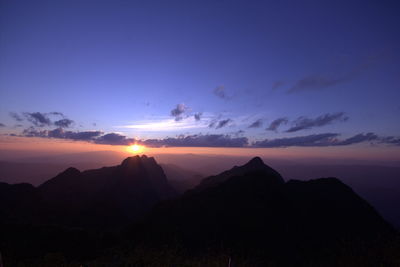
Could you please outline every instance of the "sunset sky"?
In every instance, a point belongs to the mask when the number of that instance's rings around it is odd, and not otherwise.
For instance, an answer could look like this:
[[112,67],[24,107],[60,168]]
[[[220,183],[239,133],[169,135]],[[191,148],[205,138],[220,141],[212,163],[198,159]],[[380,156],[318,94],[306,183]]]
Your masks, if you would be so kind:
[[351,151],[355,157],[376,156],[396,160],[400,155],[400,32],[399,5],[397,1],[117,1],[34,1],[2,0],[0,6],[0,149],[21,149],[39,141],[56,150],[64,146],[88,145],[86,150],[137,143],[150,147],[213,147],[220,152],[230,153],[232,148],[261,149],[279,154],[289,150],[299,156],[311,153],[316,156],[326,152],[346,156]]

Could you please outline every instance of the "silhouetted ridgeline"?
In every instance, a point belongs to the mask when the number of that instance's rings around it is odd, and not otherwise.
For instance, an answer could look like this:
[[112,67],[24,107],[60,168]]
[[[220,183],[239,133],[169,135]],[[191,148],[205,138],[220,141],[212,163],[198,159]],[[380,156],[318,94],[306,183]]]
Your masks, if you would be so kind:
[[38,263],[77,266],[84,263],[93,266],[226,266],[229,258],[238,266],[304,266],[314,265],[319,266],[396,266],[400,261],[399,244],[395,230],[364,200],[354,193],[352,189],[335,178],[324,178],[307,181],[292,180],[285,183],[280,174],[265,164],[257,156],[242,166],[233,168],[220,174],[203,179],[198,186],[179,197],[175,191],[168,183],[163,170],[153,158],[135,156],[125,159],[121,165],[82,172],[74,168],[70,168],[36,188],[27,184],[11,185],[0,183],[1,242],[0,247],[6,266],[42,266]]

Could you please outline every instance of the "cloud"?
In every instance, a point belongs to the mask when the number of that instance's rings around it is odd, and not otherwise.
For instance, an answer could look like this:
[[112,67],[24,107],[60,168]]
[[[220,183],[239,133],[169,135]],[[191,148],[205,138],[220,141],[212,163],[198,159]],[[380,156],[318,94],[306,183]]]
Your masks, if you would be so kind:
[[177,122],[173,119],[168,119],[162,118],[164,119],[153,120],[139,121],[135,124],[130,125],[114,126],[117,128],[125,128],[134,129],[142,131],[154,131],[158,132],[186,130],[188,129],[203,128],[208,126],[201,124],[197,123],[194,117],[187,117]]
[[336,144],[337,145],[349,145],[364,142],[369,141],[378,140],[379,137],[376,134],[372,133],[365,133],[367,134],[361,133],[349,138],[342,141]]
[[294,146],[305,147],[315,147],[338,146],[343,146],[355,144],[374,140],[379,141],[379,137],[373,133],[361,133],[349,138],[340,141],[337,137],[341,134],[333,133],[325,133],[321,134],[315,134],[304,136],[290,137],[288,138],[266,139],[262,141],[253,142],[252,147],[276,148],[283,147],[290,147]]
[[244,130],[239,130],[237,131],[232,133],[232,135],[236,137],[243,136],[245,132]]
[[284,117],[276,119],[275,120],[271,122],[268,128],[266,128],[266,130],[273,131],[277,131],[277,129],[278,129],[280,125],[285,124],[289,123],[288,122],[288,119]]
[[0,127],[5,127],[6,125],[2,123],[0,123]]
[[14,112],[10,112],[9,115],[15,120],[19,122],[23,121],[24,120],[18,113]]
[[331,76],[318,74],[310,75],[299,80],[286,92],[288,93],[294,93],[308,91],[315,91],[324,89],[352,81],[353,80],[367,69],[377,64],[384,55],[380,52],[379,54],[373,55],[365,59],[360,63],[347,72],[337,76]]
[[302,146],[325,146],[334,142],[335,138],[340,134],[332,133],[326,133],[324,134],[316,134],[305,136],[294,137],[288,138],[279,138],[270,140],[266,139],[262,141],[258,141],[252,144],[254,147],[258,147],[273,148],[279,147]]
[[51,120],[48,118],[47,114],[38,112],[35,112],[31,113],[25,112],[24,115],[28,120],[28,121],[32,122],[35,126],[40,127],[48,126],[52,124]]
[[337,112],[339,113],[334,113],[332,114],[328,113],[320,116],[314,119],[312,119],[302,116],[298,118],[293,122],[293,126],[286,131],[287,132],[294,132],[302,130],[309,129],[316,127],[321,127],[332,123],[335,121],[347,121],[348,119],[344,112]]
[[400,146],[400,137],[389,136],[387,137],[381,138],[381,142],[384,143],[392,145],[396,145]]
[[234,122],[230,119],[226,119],[224,120],[220,120],[217,124],[215,128],[215,129],[219,129],[224,127],[228,125],[229,123]]
[[196,135],[180,136],[175,138],[155,139],[150,139],[139,142],[145,146],[152,147],[164,147],[162,146],[171,147],[245,147],[248,143],[248,139],[245,137],[231,137],[230,135],[216,134],[210,134],[204,135],[198,134],[200,135]]
[[196,121],[200,121],[201,119],[202,113],[200,112],[201,113],[196,113],[195,112],[194,117]]
[[69,131],[65,131],[61,128],[57,128],[53,130],[38,130],[33,127],[24,130],[21,136],[30,137],[55,138],[62,139],[66,139],[78,141],[78,140],[83,141],[92,141],[97,137],[103,134],[103,132],[99,131],[85,131],[79,132]]
[[66,119],[62,119],[54,122],[54,126],[55,125],[62,128],[67,128],[71,126],[74,122],[73,120],[68,119],[64,118]]
[[138,143],[150,147],[241,147],[264,148],[303,147],[316,147],[339,146],[344,146],[373,141],[390,145],[400,145],[400,137],[388,136],[390,137],[380,137],[373,133],[361,133],[346,139],[337,139],[341,135],[337,133],[327,133],[285,138],[267,139],[249,144],[248,138],[241,136],[244,132],[243,130],[233,134],[207,134],[183,135],[173,138],[139,140],[117,133],[109,133],[105,134],[101,131],[81,131],[83,132],[66,131],[62,128],[58,128],[51,130],[37,130],[33,126],[24,130],[21,135],[10,134],[13,136],[35,137],[46,138],[54,138],[71,140],[76,141],[84,141],[98,144],[119,145],[130,145],[133,143]]
[[65,117],[63,113],[59,112],[51,112],[48,114],[53,115],[55,115],[63,117]]
[[262,125],[263,124],[262,119],[259,119],[253,122],[253,123],[248,126],[248,128],[260,128]]
[[229,97],[226,93],[225,88],[223,85],[221,85],[214,88],[213,93],[218,97],[222,99],[229,99]]
[[175,117],[175,121],[179,121],[183,119],[183,116],[182,116],[188,109],[188,107],[184,104],[182,103],[177,105],[176,108],[172,109],[170,113],[171,115],[171,116]]
[[273,82],[272,86],[272,90],[274,90],[278,89],[278,88],[283,86],[285,83],[284,81],[277,81]]
[[298,80],[287,92],[289,93],[293,93],[307,91],[314,91],[323,89],[334,86],[338,84],[344,83],[351,80],[352,79],[352,75],[348,75],[340,78],[337,78],[319,75],[311,75]]
[[129,145],[135,142],[135,139],[131,138],[127,138],[126,136],[116,133],[110,133],[101,136],[95,139],[94,142],[100,144],[119,145]]
[[245,147],[248,143],[248,139],[245,137],[232,137],[229,135],[216,134],[179,136],[175,138],[156,139],[136,140],[117,133],[112,133],[104,134],[100,131],[88,131],[80,132],[66,131],[60,127],[53,130],[38,130],[33,127],[24,130],[22,136],[29,137],[54,138],[78,141],[86,141],[98,144],[121,145],[129,145],[136,142],[151,147],[161,147],[165,146],[172,147]]

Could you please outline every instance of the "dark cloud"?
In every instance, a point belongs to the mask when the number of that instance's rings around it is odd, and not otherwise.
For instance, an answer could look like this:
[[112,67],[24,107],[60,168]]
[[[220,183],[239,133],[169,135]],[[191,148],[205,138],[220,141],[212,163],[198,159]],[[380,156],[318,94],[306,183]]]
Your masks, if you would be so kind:
[[240,131],[233,132],[232,135],[236,137],[243,136],[245,132],[244,130],[238,130]]
[[275,90],[283,86],[285,83],[284,81],[275,81],[272,85],[272,90]]
[[[79,132],[67,131],[65,131],[65,133],[62,128],[59,128],[55,130],[58,130],[64,132],[64,137],[62,138],[67,139],[76,140],[89,141],[94,140],[94,138],[99,136],[104,133],[101,131],[83,131]],[[49,131],[50,133],[53,131]],[[55,131],[54,129],[53,132]]]
[[296,82],[287,92],[290,93],[294,93],[308,91],[313,91],[320,90],[331,87],[341,84],[349,82],[353,80],[361,74],[367,69],[377,64],[384,55],[381,53],[367,57],[361,62],[346,73],[339,75],[335,76],[331,76],[318,74],[308,76],[301,79]]
[[223,119],[225,120],[220,120],[216,125],[215,129],[219,129],[225,127],[230,123],[233,121],[230,119]]
[[63,113],[59,112],[50,112],[49,115],[54,115],[58,116],[65,117]]
[[285,124],[289,123],[288,122],[288,119],[284,117],[276,119],[275,120],[271,122],[268,128],[266,128],[266,130],[273,131],[277,131],[277,129],[278,129],[280,125]]
[[0,123],[0,127],[5,127],[6,125],[2,123]]
[[55,125],[62,128],[67,128],[71,126],[74,122],[73,120],[68,119],[64,118],[66,119],[62,119],[54,122],[54,126]]
[[400,137],[388,136],[390,137],[387,137],[381,138],[381,143],[384,143],[392,145],[396,145],[400,146]]
[[[268,148],[297,147],[314,147],[337,146],[343,146],[374,141],[378,143],[383,143],[391,145],[400,145],[400,137],[380,137],[373,133],[361,133],[343,140],[337,139],[341,134],[333,133],[329,133],[317,134],[287,138],[267,139],[261,141],[257,141],[249,145],[248,138],[240,136],[245,132],[241,130],[231,135],[217,134],[208,134],[204,135],[200,134],[194,135],[182,135],[174,138],[156,139],[138,140],[116,133],[110,133],[104,134],[100,131],[84,131],[80,132],[66,131],[62,128],[57,128],[53,130],[37,130],[33,126],[24,130],[21,136],[28,137],[54,138],[78,141],[85,141],[98,144],[121,145],[130,145],[133,143],[138,143],[150,147],[243,147]],[[13,137],[18,135],[11,134]]]
[[36,126],[38,127],[42,127],[51,125],[52,122],[51,121],[45,113],[36,112],[30,113],[27,112],[23,113],[26,118]]
[[253,122],[253,123],[248,126],[248,128],[260,128],[262,125],[263,124],[262,119],[259,119]]
[[213,93],[218,97],[222,99],[229,99],[229,97],[226,93],[225,88],[223,85],[221,85],[214,88]]
[[255,147],[260,147],[273,148],[280,147],[303,146],[325,146],[334,142],[336,137],[340,134],[332,133],[326,133],[324,134],[316,134],[305,136],[271,139],[273,140],[266,139],[262,141],[258,141],[252,144]]
[[349,138],[344,140],[337,143],[335,144],[338,145],[349,145],[363,142],[370,141],[378,140],[379,137],[376,134],[372,133],[365,133],[367,134],[361,133]]
[[267,139],[253,143],[253,147],[277,148],[282,147],[290,147],[294,146],[305,147],[312,147],[335,146],[343,146],[355,144],[364,142],[373,141],[379,141],[379,137],[373,133],[362,133],[346,139],[340,141],[337,137],[341,134],[333,133],[325,133],[321,134],[314,134],[305,136],[291,137],[287,138]]
[[338,84],[344,83],[348,81],[353,77],[349,76],[346,76],[339,78],[330,77],[326,76],[318,75],[311,75],[297,81],[287,92],[289,93],[293,93],[305,91],[313,91],[323,89],[334,86]]
[[335,121],[344,121],[348,120],[348,117],[342,112],[337,112],[339,113],[334,113],[332,114],[328,113],[320,116],[314,119],[308,118],[303,116],[298,118],[293,122],[293,126],[286,131],[287,132],[294,132],[306,129],[310,129],[316,127],[321,127],[330,124]]
[[100,144],[119,145],[130,145],[135,142],[135,139],[129,138],[126,137],[126,136],[116,133],[109,133],[96,138],[94,142]]
[[10,112],[9,115],[15,120],[19,122],[23,121],[23,119],[18,113],[14,112]]
[[38,130],[33,127],[29,127],[29,128],[23,130],[22,136],[29,137],[48,137],[48,131],[46,130]]
[[23,136],[28,137],[34,137],[51,138],[66,139],[78,141],[78,140],[85,141],[92,141],[97,137],[103,134],[102,133],[101,131],[87,131],[77,132],[69,131],[65,131],[61,128],[57,128],[53,130],[38,130],[33,127],[29,128],[24,130],[22,134]]
[[[66,117],[63,113],[59,112],[51,112],[47,113],[35,112],[25,112],[23,113],[23,117],[18,114],[19,113],[11,112],[8,114],[14,119],[19,122],[25,120],[22,118],[24,117],[35,126],[38,127],[42,127],[54,125],[58,127],[66,128],[70,127],[73,123],[74,121],[67,118]],[[53,116],[57,116],[62,118],[61,119],[57,119],[54,123],[51,118]]]
[[179,104],[175,107],[177,108],[172,109],[170,113],[171,115],[171,116],[175,117],[175,121],[179,121],[183,119],[183,117],[182,115],[187,111],[188,107],[184,104]]
[[202,113],[197,113],[193,115],[195,116],[194,117],[196,121],[200,121],[201,119]]
[[248,139],[245,137],[232,137],[229,135],[215,134],[199,135],[180,136],[175,138],[155,139],[149,139],[144,141],[140,141],[140,143],[150,147],[164,147],[162,146],[171,147],[245,147],[248,143]]

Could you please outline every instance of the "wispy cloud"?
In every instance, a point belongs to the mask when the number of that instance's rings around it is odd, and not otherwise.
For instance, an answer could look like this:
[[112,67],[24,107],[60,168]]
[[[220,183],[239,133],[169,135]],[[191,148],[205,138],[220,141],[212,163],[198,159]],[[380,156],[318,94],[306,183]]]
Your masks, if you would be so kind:
[[139,121],[134,124],[119,126],[114,126],[117,128],[126,128],[139,130],[146,131],[161,131],[159,132],[168,131],[174,131],[207,127],[207,124],[202,123],[197,121],[194,117],[188,117],[178,121],[174,119],[160,119],[144,121]]
[[294,132],[302,130],[309,129],[316,127],[321,127],[332,123],[336,121],[347,121],[348,119],[344,112],[338,112],[336,113],[329,113],[319,116],[315,118],[309,118],[302,116],[298,118],[293,122],[293,126],[286,131],[287,132]]
[[263,122],[263,121],[262,119],[258,119],[252,123],[247,127],[250,128],[260,128],[262,126]]
[[337,133],[324,133],[322,134],[315,134],[303,136],[291,137],[287,138],[267,139],[253,143],[253,147],[275,148],[284,147],[291,147],[295,146],[302,147],[316,147],[339,146],[343,146],[355,144],[364,142],[373,141],[377,141],[382,142],[383,139],[378,137],[375,133],[361,133],[346,139],[342,140],[337,138],[341,135]]
[[285,86],[285,82],[283,81],[277,81],[273,82],[272,86],[272,90],[275,90],[283,86],[284,84]]
[[293,93],[307,91],[314,91],[323,89],[337,85],[343,83],[350,81],[353,77],[353,76],[348,74],[342,77],[332,77],[320,75],[311,75],[303,78],[297,81],[287,92],[289,93]]
[[[20,136],[29,137],[54,138],[76,141],[85,141],[98,144],[121,145],[129,145],[134,143],[138,143],[150,147],[238,147],[261,148],[307,147],[345,146],[367,142],[371,142],[390,145],[400,146],[400,137],[380,137],[373,133],[360,133],[346,139],[339,139],[340,134],[336,133],[326,133],[284,138],[267,139],[250,143],[247,137],[241,136],[244,131],[240,131],[236,134],[204,134],[182,135],[175,137],[170,137],[159,139],[148,139],[142,140],[131,138],[119,133],[107,133],[105,134],[101,131],[66,131],[62,128],[57,128],[53,130],[38,130],[33,127],[24,130]],[[19,135],[12,134],[14,137]]]
[[227,100],[231,98],[227,95],[226,91],[225,86],[221,85],[219,86],[217,86],[213,91],[214,95],[215,95],[220,98],[223,99]]
[[19,113],[13,112],[11,112],[9,113],[10,117],[11,117],[15,120],[19,122],[23,121],[23,117],[18,114]]
[[273,131],[277,131],[277,130],[281,125],[286,124],[288,123],[288,119],[285,117],[280,118],[276,119],[270,123],[269,127],[266,128],[266,130]]
[[18,122],[24,121],[24,118],[31,123],[32,126],[38,127],[55,126],[63,128],[67,128],[73,125],[74,121],[67,118],[63,113],[59,112],[50,112],[46,113],[38,112],[23,112],[22,115],[17,114],[19,113],[14,112],[10,112],[9,114],[12,118]]
[[29,121],[33,124],[38,127],[50,126],[52,123],[47,114],[39,112],[34,112],[32,113],[26,112],[22,114],[27,118],[28,122]]
[[309,75],[305,77],[298,80],[286,93],[295,93],[307,91],[316,91],[324,89],[349,82],[356,78],[366,70],[377,63],[385,55],[381,53],[369,57],[359,64],[355,66],[347,72],[341,74],[335,75],[317,74]]
[[54,125],[62,128],[67,128],[71,126],[74,122],[73,120],[67,119],[62,119],[60,120],[56,121],[55,120]]
[[209,134],[203,135],[200,134],[196,135],[179,136],[175,138],[155,139],[150,139],[139,142],[142,144],[152,147],[164,147],[162,146],[171,147],[245,147],[248,143],[248,139],[245,137],[233,137],[229,135],[217,134]]

